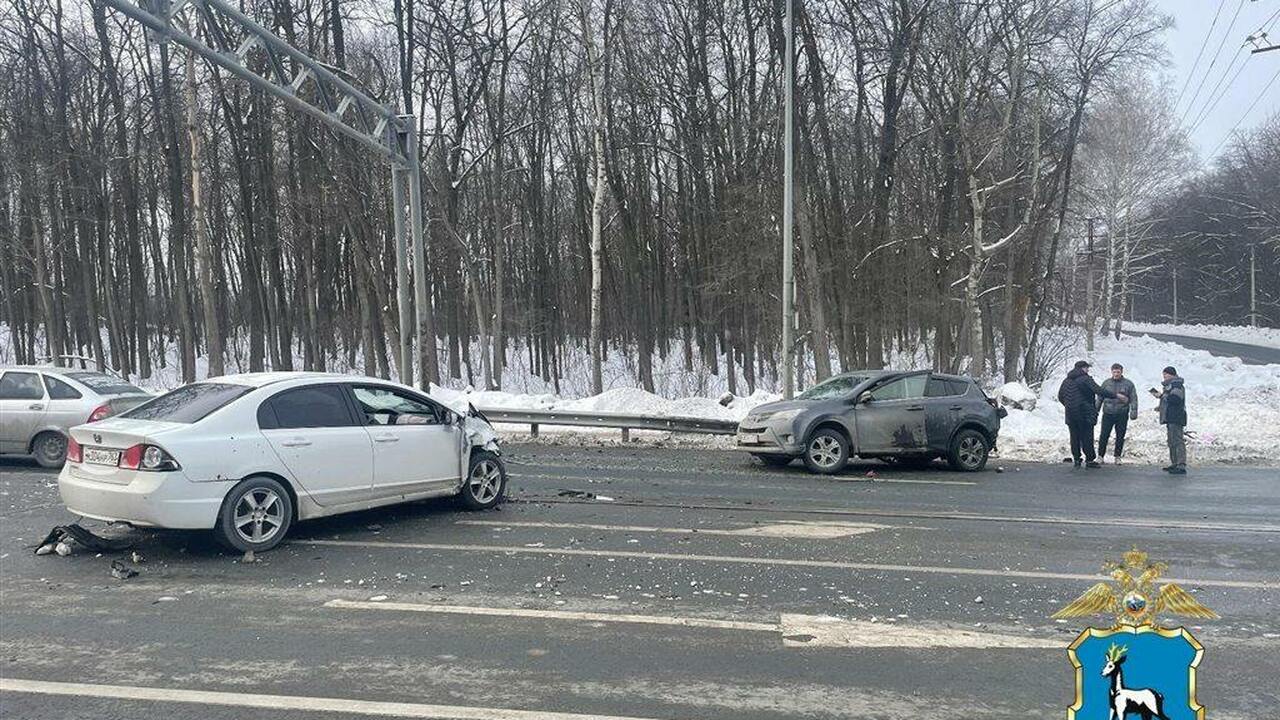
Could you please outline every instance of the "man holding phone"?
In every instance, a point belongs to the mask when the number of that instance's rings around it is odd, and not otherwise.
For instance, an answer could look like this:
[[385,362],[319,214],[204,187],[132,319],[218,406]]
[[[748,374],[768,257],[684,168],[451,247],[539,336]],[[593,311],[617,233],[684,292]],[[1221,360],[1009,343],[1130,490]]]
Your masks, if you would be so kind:
[[1186,475],[1186,446],[1184,432],[1187,421],[1184,382],[1173,366],[1167,366],[1162,371],[1162,392],[1151,387],[1150,392],[1160,400],[1156,410],[1159,414],[1160,423],[1166,425],[1170,461],[1170,465],[1162,469],[1174,475]]

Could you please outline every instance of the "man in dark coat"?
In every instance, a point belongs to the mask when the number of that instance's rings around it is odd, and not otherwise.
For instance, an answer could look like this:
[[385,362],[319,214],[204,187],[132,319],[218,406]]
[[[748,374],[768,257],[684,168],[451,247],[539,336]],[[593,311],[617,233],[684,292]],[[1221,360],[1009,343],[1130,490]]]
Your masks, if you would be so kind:
[[1186,445],[1184,432],[1187,421],[1186,401],[1184,382],[1174,367],[1170,366],[1163,369],[1162,376],[1162,392],[1155,393],[1160,402],[1156,409],[1161,423],[1166,425],[1168,446],[1171,464],[1163,469],[1171,474],[1186,475]]
[[1093,435],[1097,416],[1095,401],[1099,397],[1128,399],[1123,395],[1099,386],[1089,374],[1090,363],[1081,359],[1075,365],[1073,370],[1066,376],[1059,389],[1058,398],[1065,410],[1065,420],[1070,432],[1071,450],[1075,467],[1080,467],[1082,453],[1087,467],[1092,469],[1102,467],[1096,460]]

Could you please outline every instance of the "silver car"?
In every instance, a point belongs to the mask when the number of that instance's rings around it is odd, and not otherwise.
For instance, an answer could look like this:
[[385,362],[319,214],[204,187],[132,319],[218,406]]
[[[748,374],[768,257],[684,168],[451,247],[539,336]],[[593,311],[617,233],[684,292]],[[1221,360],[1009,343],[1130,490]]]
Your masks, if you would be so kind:
[[0,454],[31,454],[41,466],[52,468],[61,467],[66,457],[68,431],[70,427],[103,419],[123,412],[151,399],[151,395],[119,378],[95,371],[69,368],[38,366],[0,367]]

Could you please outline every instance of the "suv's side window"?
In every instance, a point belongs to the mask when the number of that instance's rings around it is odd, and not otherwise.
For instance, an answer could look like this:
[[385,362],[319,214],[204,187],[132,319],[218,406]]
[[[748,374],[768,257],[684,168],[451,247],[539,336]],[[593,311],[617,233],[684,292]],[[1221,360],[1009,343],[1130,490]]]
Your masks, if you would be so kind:
[[44,379],[51,400],[74,399],[78,399],[82,398],[82,394],[75,388],[69,384],[51,375],[44,375]]
[[870,392],[871,400],[881,401],[892,400],[913,399],[923,397],[928,376],[923,374],[919,374],[897,379],[879,387]]
[[353,392],[358,407],[363,414],[367,425],[430,425],[441,424],[442,413],[433,405],[406,394],[390,388],[371,386],[354,386]]
[[[261,406],[258,416],[261,429],[278,429],[338,427],[356,426],[343,388],[337,385],[316,385],[287,390],[276,395]],[[269,404],[270,410],[264,408]]]
[[42,400],[45,396],[45,391],[41,383],[39,375],[35,373],[10,371],[0,376],[0,400]]
[[926,397],[947,397],[964,395],[968,389],[968,383],[965,381],[946,378],[934,377],[930,377],[927,384],[926,391]]

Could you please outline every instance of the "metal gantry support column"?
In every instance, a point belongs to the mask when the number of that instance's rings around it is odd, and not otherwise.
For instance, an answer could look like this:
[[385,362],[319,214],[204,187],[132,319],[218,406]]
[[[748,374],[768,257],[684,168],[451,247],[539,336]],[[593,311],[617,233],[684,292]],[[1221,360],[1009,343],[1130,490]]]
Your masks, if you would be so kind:
[[408,277],[405,211],[405,178],[406,172],[397,162],[391,164],[393,204],[395,263],[399,325],[399,343],[396,356],[400,380],[407,383],[409,378],[413,376],[413,362],[411,350],[412,341],[408,295],[405,290],[408,286]]
[[424,391],[429,390],[429,367],[426,354],[434,351],[434,341],[427,323],[427,316],[430,300],[427,281],[426,256],[422,212],[421,173],[418,158],[417,125],[413,115],[400,116],[408,139],[406,153],[411,161],[411,166],[407,171],[409,186],[409,209],[413,246],[413,259],[416,337],[415,354],[419,365],[418,370],[416,383],[410,379],[401,380],[407,384],[414,384]]
[[793,177],[794,173],[793,140],[794,47],[793,0],[786,0],[784,83],[785,120],[784,125],[784,189],[782,226],[783,266],[782,312],[783,316],[782,348],[784,368],[783,389],[784,398],[792,399],[794,391],[794,314],[793,309],[794,291],[793,238]]

